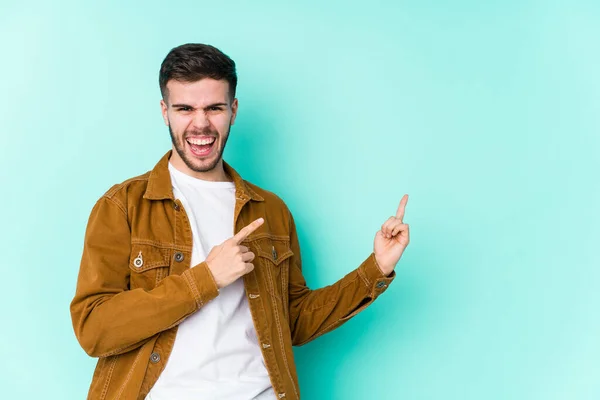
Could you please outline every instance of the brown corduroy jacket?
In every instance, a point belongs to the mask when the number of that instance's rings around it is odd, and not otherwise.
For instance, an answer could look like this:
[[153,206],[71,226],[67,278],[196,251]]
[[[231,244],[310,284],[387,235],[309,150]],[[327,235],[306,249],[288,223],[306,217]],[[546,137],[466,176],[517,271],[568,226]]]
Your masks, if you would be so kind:
[[[166,363],[174,343],[179,323],[218,295],[218,289],[205,261],[191,267],[192,231],[181,201],[174,199],[168,165],[170,150],[162,158],[152,171],[111,187],[94,205],[87,226],[75,295],[70,306],[74,330],[79,343],[90,356],[99,358],[89,390],[88,399],[143,399],[157,380]],[[265,363],[275,392],[279,398],[300,399],[300,393],[292,349],[338,327],[372,303],[388,286],[395,276],[395,271],[384,277],[372,253],[354,270],[332,285],[315,290],[308,288],[302,273],[299,243],[293,218],[289,210],[279,197],[242,179],[232,167],[224,162],[225,172],[234,179],[236,200],[234,214],[234,233],[261,216],[266,221],[241,243],[255,253],[254,270],[243,276],[245,291]]]

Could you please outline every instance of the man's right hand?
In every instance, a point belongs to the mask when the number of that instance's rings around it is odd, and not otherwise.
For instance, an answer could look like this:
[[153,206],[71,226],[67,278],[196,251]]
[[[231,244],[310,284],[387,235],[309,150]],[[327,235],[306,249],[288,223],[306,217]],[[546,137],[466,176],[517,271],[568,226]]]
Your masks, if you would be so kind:
[[247,247],[239,244],[265,222],[263,218],[259,218],[242,229],[234,236],[220,244],[212,248],[205,260],[216,282],[219,289],[224,287],[230,284],[240,277],[250,272],[254,269],[253,261],[256,256]]

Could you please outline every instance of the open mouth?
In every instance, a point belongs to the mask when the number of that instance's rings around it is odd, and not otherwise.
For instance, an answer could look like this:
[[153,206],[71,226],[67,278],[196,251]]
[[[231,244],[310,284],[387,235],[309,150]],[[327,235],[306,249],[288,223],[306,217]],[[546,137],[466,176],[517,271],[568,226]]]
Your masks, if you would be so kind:
[[216,137],[201,137],[199,138],[187,138],[186,141],[190,147],[191,151],[195,156],[202,157],[208,156],[211,152],[216,142]]

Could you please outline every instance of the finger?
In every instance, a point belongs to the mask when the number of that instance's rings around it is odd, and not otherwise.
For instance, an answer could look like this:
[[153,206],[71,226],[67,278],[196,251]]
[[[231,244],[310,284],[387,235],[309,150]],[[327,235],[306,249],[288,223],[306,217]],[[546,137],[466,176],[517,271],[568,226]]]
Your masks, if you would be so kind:
[[405,208],[408,200],[408,194],[405,194],[402,198],[398,207],[396,214],[396,218],[400,219],[402,221],[404,217],[405,212]]
[[245,268],[245,273],[249,273],[250,272],[254,269],[254,265],[251,263],[247,263],[245,264],[246,270]]
[[394,217],[389,217],[383,225],[382,223],[381,230],[384,235],[385,236],[389,235],[391,231],[391,228],[396,221],[399,221]]
[[409,225],[407,224],[400,223],[398,224],[392,228],[392,236],[396,236],[398,233],[409,230]]
[[248,236],[264,223],[264,219],[262,218],[258,218],[258,219],[254,221],[250,224],[243,228],[232,238],[234,243],[238,244],[248,237]]
[[241,253],[243,254],[249,251],[249,248],[243,245],[242,245],[237,246],[239,247]]
[[255,257],[255,254],[252,252],[247,252],[242,254],[242,260],[247,263],[248,262],[253,261]]

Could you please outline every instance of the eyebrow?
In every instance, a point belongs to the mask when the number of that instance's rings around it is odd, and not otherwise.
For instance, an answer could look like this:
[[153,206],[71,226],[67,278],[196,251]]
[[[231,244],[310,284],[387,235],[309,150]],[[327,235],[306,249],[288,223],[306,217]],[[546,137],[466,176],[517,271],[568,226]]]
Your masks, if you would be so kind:
[[[179,108],[186,107],[194,109],[194,107],[190,105],[186,104],[174,104],[170,107],[175,108]],[[205,108],[215,107],[218,106],[228,106],[228,103],[212,103],[214,104],[207,105]]]

